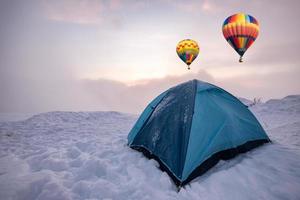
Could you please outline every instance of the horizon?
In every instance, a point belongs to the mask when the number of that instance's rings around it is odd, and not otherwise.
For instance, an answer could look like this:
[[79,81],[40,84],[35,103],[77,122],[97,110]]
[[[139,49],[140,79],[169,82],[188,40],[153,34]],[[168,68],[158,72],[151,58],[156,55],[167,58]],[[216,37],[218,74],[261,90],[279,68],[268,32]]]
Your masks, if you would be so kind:
[[[244,0],[238,1],[194,0],[182,1],[160,0],[147,1],[123,0],[31,0],[25,1],[0,1],[0,40],[1,44],[0,65],[0,90],[1,94],[0,113],[38,113],[56,110],[83,111],[100,111],[111,110],[130,113],[140,113],[152,99],[168,88],[191,79],[197,79],[217,85],[236,96],[249,99],[260,98],[264,101],[300,94],[300,58],[297,51],[300,46],[300,29],[296,21],[300,16],[298,9],[300,2],[295,0],[287,2],[280,0],[248,1]],[[227,17],[238,12],[245,12],[255,17],[260,22],[260,33],[255,42],[244,55],[244,63],[238,63],[238,55],[225,40],[222,33],[222,24]],[[191,65],[190,72],[186,66],[178,57],[175,50],[177,43],[186,38],[196,40],[201,48],[197,58]]]

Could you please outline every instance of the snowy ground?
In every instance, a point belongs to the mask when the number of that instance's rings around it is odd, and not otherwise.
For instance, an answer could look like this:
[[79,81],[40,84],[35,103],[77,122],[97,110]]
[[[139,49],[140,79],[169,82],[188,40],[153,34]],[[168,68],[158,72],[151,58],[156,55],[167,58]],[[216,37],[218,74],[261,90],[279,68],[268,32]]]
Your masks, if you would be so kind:
[[[273,142],[228,161],[222,161],[205,175],[198,178],[177,193],[174,186],[168,176],[157,168],[158,164],[154,161],[144,158],[142,154],[130,149],[126,145],[128,132],[136,120],[136,116],[112,112],[53,112],[36,115],[24,121],[10,122],[0,122],[0,199],[6,200],[13,199],[38,199],[42,200],[55,199],[147,199],[236,199],[300,199],[300,96],[290,96],[280,100],[271,100],[264,104],[256,105],[251,108],[262,124]],[[0,119],[6,119],[3,115]]]

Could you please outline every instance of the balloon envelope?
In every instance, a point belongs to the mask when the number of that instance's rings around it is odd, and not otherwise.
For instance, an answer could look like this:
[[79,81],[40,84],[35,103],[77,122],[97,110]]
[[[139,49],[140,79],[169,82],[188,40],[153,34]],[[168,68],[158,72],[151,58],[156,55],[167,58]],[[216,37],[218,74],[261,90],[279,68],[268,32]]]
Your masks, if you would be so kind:
[[176,48],[176,51],[181,60],[187,64],[189,70],[189,65],[195,60],[199,53],[199,46],[196,41],[190,39],[186,39],[179,42]]
[[[242,57],[246,51],[253,43],[256,39],[259,33],[259,24],[257,20],[252,16],[247,14],[242,13],[238,13],[228,17],[224,22],[222,28],[223,34],[228,43],[232,46],[237,53]],[[241,58],[240,61],[241,63]]]

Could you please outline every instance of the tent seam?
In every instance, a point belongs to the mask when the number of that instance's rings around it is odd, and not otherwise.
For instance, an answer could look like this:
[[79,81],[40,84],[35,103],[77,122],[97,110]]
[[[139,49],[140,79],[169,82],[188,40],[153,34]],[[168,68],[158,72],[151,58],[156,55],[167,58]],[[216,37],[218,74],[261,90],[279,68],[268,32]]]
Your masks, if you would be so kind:
[[197,94],[198,84],[196,79],[194,79],[193,82],[195,83],[194,94],[193,109],[192,107],[193,113],[192,111],[191,121],[189,129],[189,136],[185,154],[184,162],[183,167],[181,170],[181,180],[182,178],[185,166],[188,150],[188,148],[190,141],[191,127],[192,129],[193,119],[195,111],[196,98]]

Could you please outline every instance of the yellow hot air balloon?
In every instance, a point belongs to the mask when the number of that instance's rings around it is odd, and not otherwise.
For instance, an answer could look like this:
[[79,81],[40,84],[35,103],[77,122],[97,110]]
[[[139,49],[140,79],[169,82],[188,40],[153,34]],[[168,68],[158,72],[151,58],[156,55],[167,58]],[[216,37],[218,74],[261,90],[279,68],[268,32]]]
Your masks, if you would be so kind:
[[199,53],[199,47],[196,41],[190,39],[186,39],[179,42],[176,48],[176,51],[181,60],[187,64],[188,65],[188,69],[190,69],[190,64],[195,60]]

